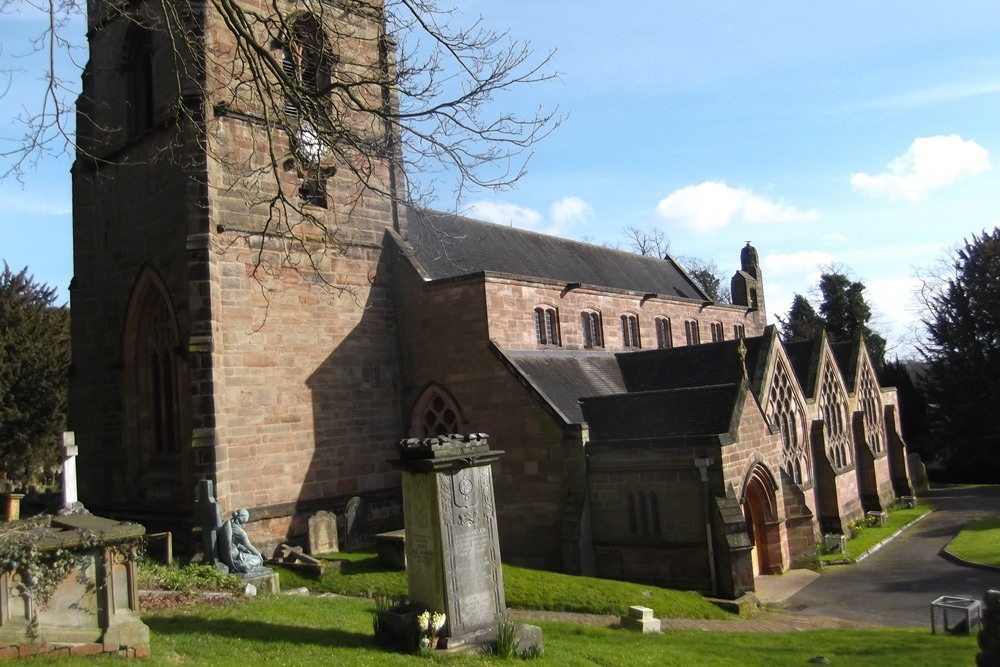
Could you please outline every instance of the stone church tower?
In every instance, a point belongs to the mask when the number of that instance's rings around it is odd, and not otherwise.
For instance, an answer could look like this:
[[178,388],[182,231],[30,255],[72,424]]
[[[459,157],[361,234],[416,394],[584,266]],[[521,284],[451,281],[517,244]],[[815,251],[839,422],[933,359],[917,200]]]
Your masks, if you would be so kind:
[[[193,525],[195,480],[212,479],[223,510],[250,507],[258,537],[285,536],[295,515],[320,507],[337,509],[351,496],[362,495],[374,515],[397,502],[398,479],[385,462],[402,430],[392,281],[381,255],[386,230],[405,236],[405,224],[393,205],[400,178],[383,159],[342,150],[320,153],[301,114],[303,102],[339,77],[365,81],[366,72],[388,72],[386,42],[376,5],[355,14],[316,1],[320,16],[290,5],[279,26],[255,26],[274,35],[262,41],[301,94],[284,99],[272,91],[248,96],[248,88],[261,80],[243,72],[239,45],[212,4],[184,3],[170,16],[137,2],[124,14],[110,14],[106,2],[91,2],[88,23],[90,59],[85,70],[78,117],[79,150],[74,168],[74,277],[71,288],[73,360],[69,420],[80,448],[79,470],[82,501],[93,511],[141,520],[151,527]],[[395,103],[388,89],[369,76],[360,93],[386,105]],[[372,119],[344,114],[344,123],[372,124]]]

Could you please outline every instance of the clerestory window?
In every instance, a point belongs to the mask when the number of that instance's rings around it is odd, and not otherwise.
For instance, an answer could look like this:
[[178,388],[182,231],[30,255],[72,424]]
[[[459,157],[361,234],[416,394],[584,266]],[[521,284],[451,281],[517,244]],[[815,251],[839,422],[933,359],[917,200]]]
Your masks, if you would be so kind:
[[662,349],[673,347],[671,323],[670,318],[666,317],[659,317],[655,319],[657,339],[657,346]]
[[623,343],[626,348],[641,348],[639,332],[639,325],[637,316],[633,314],[623,314],[621,317],[621,322]]
[[535,308],[534,313],[534,318],[536,337],[536,341],[539,345],[560,346],[560,339],[558,321],[558,313],[555,308],[548,306],[540,306]]
[[699,325],[697,320],[687,320],[685,323],[685,336],[687,345],[696,345],[700,344],[700,338]]
[[583,337],[584,347],[588,348],[603,347],[604,343],[603,336],[602,323],[600,314],[594,311],[583,311],[581,314],[581,322]]

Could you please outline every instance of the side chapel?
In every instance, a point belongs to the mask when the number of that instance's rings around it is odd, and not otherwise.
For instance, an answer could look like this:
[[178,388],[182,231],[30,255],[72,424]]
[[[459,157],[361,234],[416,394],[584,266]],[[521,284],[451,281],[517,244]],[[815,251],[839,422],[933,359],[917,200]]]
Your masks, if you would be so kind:
[[[285,173],[301,205],[337,230],[337,249],[314,245],[312,272],[298,267],[291,237],[268,229],[268,211],[228,165],[253,159],[268,128],[251,109],[235,110],[220,73],[209,70],[194,84],[175,70],[177,52],[156,15],[109,14],[93,1],[88,21],[90,45],[78,120],[80,150],[74,168],[74,258],[70,427],[77,433],[80,497],[94,512],[184,532],[196,525],[195,490],[198,480],[212,479],[220,507],[249,507],[248,533],[258,543],[301,537],[308,517],[318,510],[342,511],[350,498],[361,497],[372,529],[402,526],[400,476],[389,464],[400,438],[488,432],[492,447],[506,452],[493,469],[503,559],[534,567],[690,588],[733,598],[752,588],[754,574],[779,572],[808,562],[822,533],[844,531],[849,522],[910,493],[894,389],[880,387],[864,343],[782,342],[766,320],[764,283],[756,250],[747,243],[732,281],[733,304],[713,303],[672,258],[646,257],[437,212],[397,206],[404,176],[376,158],[367,184],[336,162],[310,173]],[[370,14],[332,16],[291,15],[288,23],[305,36],[274,40],[274,57],[310,71],[317,87],[326,66],[385,66],[383,27]],[[217,41],[228,35],[212,5],[192,19]],[[327,42],[324,21],[351,23]],[[333,296],[324,283],[347,289]]]

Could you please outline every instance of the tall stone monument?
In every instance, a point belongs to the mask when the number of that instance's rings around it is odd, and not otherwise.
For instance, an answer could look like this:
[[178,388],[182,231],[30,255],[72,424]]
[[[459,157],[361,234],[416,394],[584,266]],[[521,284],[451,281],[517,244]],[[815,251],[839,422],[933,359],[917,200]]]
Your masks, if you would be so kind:
[[490,466],[503,452],[490,450],[486,433],[403,440],[400,444],[400,459],[393,464],[402,471],[406,561],[410,602],[446,614],[446,623],[439,636],[439,647],[447,648],[494,639],[499,623],[506,615],[506,611],[491,470]]

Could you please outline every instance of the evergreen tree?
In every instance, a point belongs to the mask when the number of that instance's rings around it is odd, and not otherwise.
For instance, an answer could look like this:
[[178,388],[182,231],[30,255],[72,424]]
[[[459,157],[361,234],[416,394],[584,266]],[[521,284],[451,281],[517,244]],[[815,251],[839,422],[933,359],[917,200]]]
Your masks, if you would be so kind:
[[0,477],[7,476],[10,482],[19,485],[30,483],[38,468],[55,464],[59,457],[60,434],[65,429],[70,351],[68,309],[54,306],[56,291],[47,285],[36,283],[26,269],[14,274],[6,263],[0,278]]
[[787,340],[816,338],[822,328],[832,342],[856,341],[860,335],[865,341],[877,372],[883,368],[886,340],[869,326],[872,312],[864,297],[865,285],[859,281],[853,281],[843,273],[829,272],[821,275],[819,287],[822,298],[818,314],[809,301],[796,293],[786,319],[778,318],[782,325],[782,336]]
[[1000,471],[1000,430],[993,412],[1000,403],[1000,227],[964,242],[951,257],[950,274],[924,284],[925,325],[928,335],[923,350],[927,364],[923,383],[928,399],[928,421],[935,451],[954,474],[970,480],[979,479],[995,481]]

